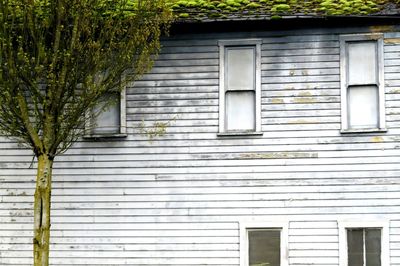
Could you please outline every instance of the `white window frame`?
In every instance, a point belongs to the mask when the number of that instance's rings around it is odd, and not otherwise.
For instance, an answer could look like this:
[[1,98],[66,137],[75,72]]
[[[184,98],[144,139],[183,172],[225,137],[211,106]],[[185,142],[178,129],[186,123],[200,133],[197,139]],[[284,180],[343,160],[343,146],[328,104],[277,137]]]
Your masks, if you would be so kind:
[[[341,133],[366,132],[386,132],[385,109],[384,74],[384,61],[383,38],[383,33],[373,33],[371,34],[362,34],[340,35],[340,70],[341,92]],[[355,129],[349,128],[348,121],[348,97],[347,93],[348,89],[347,56],[346,42],[359,42],[372,41],[377,41],[377,73],[378,77],[377,81],[378,89],[378,121],[378,128],[369,128]]]
[[[235,135],[261,135],[261,67],[261,49],[262,39],[238,39],[236,40],[222,40],[218,41],[219,49],[219,132],[218,136]],[[228,47],[251,47],[251,46],[255,48],[255,131],[227,131],[225,128],[225,119],[226,115],[225,110],[226,110],[225,101],[225,49]]]
[[280,252],[281,250],[280,259],[280,266],[288,266],[288,235],[289,221],[269,221],[267,222],[241,222],[240,225],[240,266],[249,266],[249,257],[248,250],[249,246],[248,231],[253,230],[280,230]]
[[126,86],[124,86],[120,92],[120,119],[119,132],[117,133],[105,133],[103,134],[93,133],[93,128],[96,126],[92,124],[92,120],[90,117],[90,111],[86,114],[85,135],[86,138],[101,138],[122,137],[126,137],[127,135],[126,118]]
[[355,228],[362,229],[366,229],[370,228],[375,229],[381,229],[381,265],[383,266],[390,265],[389,242],[389,235],[390,221],[386,220],[382,221],[338,221],[339,237],[339,266],[352,266],[348,264],[348,256],[347,229]]

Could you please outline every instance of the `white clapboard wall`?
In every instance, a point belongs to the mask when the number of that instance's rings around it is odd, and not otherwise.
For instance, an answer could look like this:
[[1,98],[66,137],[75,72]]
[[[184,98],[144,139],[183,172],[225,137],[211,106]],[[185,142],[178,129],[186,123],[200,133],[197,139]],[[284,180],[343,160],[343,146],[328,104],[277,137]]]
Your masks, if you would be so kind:
[[[337,266],[339,262],[338,219],[360,220],[390,219],[390,250],[392,266],[400,265],[400,36],[394,27],[366,27],[293,30],[289,31],[176,35],[164,40],[162,51],[152,71],[127,89],[127,116],[128,136],[122,139],[106,140],[81,139],[66,154],[57,158],[54,168],[51,239],[51,265],[179,265],[196,266],[205,265],[240,266],[239,233],[240,223],[289,220],[289,262],[290,266],[311,265]],[[379,133],[340,135],[339,34],[384,32],[385,93],[387,133]],[[262,38],[262,136],[227,138],[217,137],[218,127],[219,63],[218,40],[242,38]],[[0,265],[32,265],[32,213],[35,170],[32,153],[11,140],[0,138]],[[142,132],[151,131],[160,122],[167,123],[166,134],[151,139]]]

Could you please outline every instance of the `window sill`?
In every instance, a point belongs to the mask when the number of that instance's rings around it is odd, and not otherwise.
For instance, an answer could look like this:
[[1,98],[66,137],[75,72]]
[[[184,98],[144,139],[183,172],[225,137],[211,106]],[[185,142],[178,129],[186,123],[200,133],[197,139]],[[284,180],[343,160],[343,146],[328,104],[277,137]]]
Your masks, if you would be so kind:
[[245,136],[262,136],[263,134],[263,132],[245,131],[238,131],[236,132],[223,132],[217,133],[217,136],[220,137],[228,137]]
[[363,129],[343,129],[339,132],[343,134],[366,133],[383,133],[387,132],[387,129],[385,128],[367,128]]
[[83,138],[88,139],[106,139],[119,138],[123,138],[127,137],[127,134],[125,133],[116,133],[114,134],[92,134],[84,135]]

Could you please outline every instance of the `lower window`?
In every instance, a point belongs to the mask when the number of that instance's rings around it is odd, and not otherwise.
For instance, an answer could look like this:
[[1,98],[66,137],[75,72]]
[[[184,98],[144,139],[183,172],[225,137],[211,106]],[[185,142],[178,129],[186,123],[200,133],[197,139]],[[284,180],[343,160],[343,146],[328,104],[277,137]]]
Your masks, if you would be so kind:
[[384,222],[368,222],[358,223],[356,222],[352,223],[347,222],[343,223],[339,223],[340,260],[341,262],[340,266],[381,266],[388,265],[388,254],[389,250],[388,231],[388,223]]
[[286,224],[279,223],[279,224],[263,223],[258,225],[250,224],[242,225],[241,232],[241,266],[282,266],[287,265],[287,228]]
[[281,240],[280,237],[281,231],[276,229],[255,229],[248,231],[248,238],[249,266],[280,266],[280,253],[281,255],[280,244]]
[[362,266],[366,265],[375,266],[381,266],[381,229],[377,228],[351,228],[347,230],[348,265],[355,266]]

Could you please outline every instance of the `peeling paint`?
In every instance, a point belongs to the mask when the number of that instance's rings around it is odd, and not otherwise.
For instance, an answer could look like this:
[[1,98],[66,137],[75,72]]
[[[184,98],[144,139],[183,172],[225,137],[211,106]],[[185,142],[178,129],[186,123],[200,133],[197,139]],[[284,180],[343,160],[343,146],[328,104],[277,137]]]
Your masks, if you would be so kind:
[[312,152],[313,153],[303,152],[274,152],[270,153],[252,153],[240,154],[240,158],[245,159],[286,159],[305,158],[318,158],[318,153]]
[[296,120],[290,121],[287,123],[292,124],[308,124],[313,123],[312,121],[308,121],[304,119],[298,119]]
[[293,103],[313,103],[317,102],[315,98],[309,97],[306,97],[302,98],[295,98],[293,101]]
[[380,143],[384,141],[384,139],[380,136],[374,136],[376,137],[372,137],[371,140],[372,142],[376,143]]
[[277,98],[273,98],[275,99],[271,99],[270,102],[271,103],[275,104],[279,104],[284,103],[283,99]]
[[384,39],[384,43],[387,44],[400,44],[400,38],[386,38],[388,39]]
[[392,89],[388,92],[391,93],[396,94],[400,93],[400,89],[398,88],[396,89]]
[[302,74],[303,76],[307,76],[308,75],[308,71],[306,70],[302,70]]
[[293,71],[292,69],[289,73],[290,76],[293,76],[295,73],[294,69]]
[[302,97],[307,96],[311,96],[313,95],[309,92],[308,91],[304,92],[301,92],[297,95]]
[[13,211],[9,212],[9,215],[12,217],[17,217],[32,216],[32,213],[28,211],[27,212],[19,211]]
[[391,140],[396,141],[400,141],[400,136],[394,136],[390,138]]
[[[157,175],[156,180],[159,180],[172,179],[175,177],[171,175]],[[210,156],[206,156],[209,157],[205,159],[209,159],[212,157]]]

